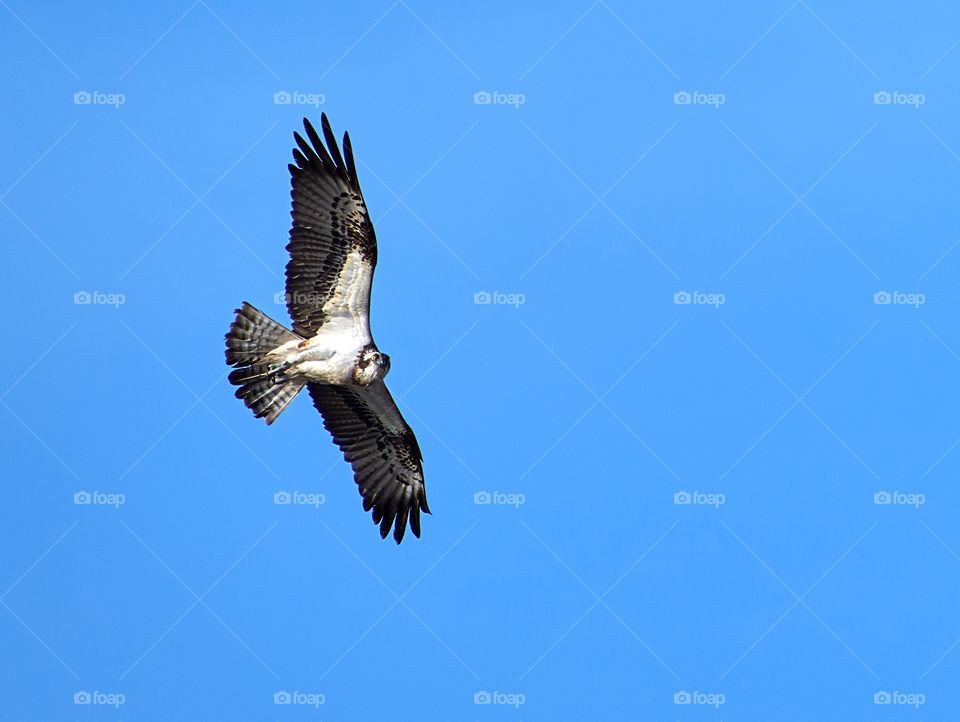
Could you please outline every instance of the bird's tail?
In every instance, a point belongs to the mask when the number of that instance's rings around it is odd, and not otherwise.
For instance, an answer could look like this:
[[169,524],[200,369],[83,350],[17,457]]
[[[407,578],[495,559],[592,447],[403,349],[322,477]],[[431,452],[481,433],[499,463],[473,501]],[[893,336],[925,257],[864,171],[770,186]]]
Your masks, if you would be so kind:
[[264,357],[279,346],[300,337],[244,301],[242,308],[235,311],[237,315],[226,336],[226,363],[237,367],[229,376],[229,382],[239,387],[235,393],[254,413],[257,418],[265,417],[266,423],[271,425],[303,387],[304,381],[295,378],[290,379],[276,373],[276,368],[271,364],[264,362]]

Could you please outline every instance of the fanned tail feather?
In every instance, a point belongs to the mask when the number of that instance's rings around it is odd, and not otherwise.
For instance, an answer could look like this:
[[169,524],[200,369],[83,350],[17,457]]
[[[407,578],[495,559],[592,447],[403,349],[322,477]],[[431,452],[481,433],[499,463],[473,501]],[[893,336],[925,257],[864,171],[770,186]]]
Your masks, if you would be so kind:
[[230,365],[239,367],[229,375],[229,382],[240,387],[235,393],[258,418],[265,418],[267,425],[272,424],[303,387],[304,383],[297,379],[287,379],[272,373],[269,365],[258,363],[269,353],[281,345],[300,337],[246,302],[236,311],[237,315],[226,336],[226,362]]

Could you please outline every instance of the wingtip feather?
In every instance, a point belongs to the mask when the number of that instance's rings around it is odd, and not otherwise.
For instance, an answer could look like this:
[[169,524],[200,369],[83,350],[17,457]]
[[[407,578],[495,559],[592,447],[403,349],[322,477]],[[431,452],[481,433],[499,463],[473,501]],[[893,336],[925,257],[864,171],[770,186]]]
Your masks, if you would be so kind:
[[343,138],[343,147],[347,170],[353,182],[359,187],[358,179],[355,162],[353,154],[352,145],[350,140],[349,133],[345,132]]
[[326,115],[322,113],[321,121],[321,125],[327,148],[333,159],[337,168],[342,174],[346,175],[346,168],[335,136]]
[[304,118],[304,128],[308,138],[323,164],[328,167],[335,167],[335,164],[323,142],[314,127],[307,118]]

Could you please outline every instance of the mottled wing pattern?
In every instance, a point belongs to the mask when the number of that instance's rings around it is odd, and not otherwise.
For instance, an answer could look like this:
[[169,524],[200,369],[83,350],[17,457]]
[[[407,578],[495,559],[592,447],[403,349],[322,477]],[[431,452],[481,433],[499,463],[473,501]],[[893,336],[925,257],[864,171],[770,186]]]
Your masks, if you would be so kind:
[[326,146],[308,120],[303,120],[308,141],[295,132],[297,147],[293,151],[296,164],[290,164],[293,224],[287,249],[291,257],[286,269],[286,296],[294,331],[306,337],[312,336],[329,316],[342,316],[361,326],[369,335],[369,305],[372,277],[377,258],[376,240],[359,185],[349,136],[345,134],[343,140],[345,159],[341,154],[325,113],[321,124]]
[[394,525],[394,538],[399,545],[404,535],[408,519],[414,536],[420,537],[420,510],[430,514],[425,494],[421,452],[413,432],[406,423],[384,383],[380,382],[367,387],[308,384],[308,389],[324,420],[324,424],[352,466],[365,511],[373,510],[373,521],[380,525],[380,534],[384,539]]

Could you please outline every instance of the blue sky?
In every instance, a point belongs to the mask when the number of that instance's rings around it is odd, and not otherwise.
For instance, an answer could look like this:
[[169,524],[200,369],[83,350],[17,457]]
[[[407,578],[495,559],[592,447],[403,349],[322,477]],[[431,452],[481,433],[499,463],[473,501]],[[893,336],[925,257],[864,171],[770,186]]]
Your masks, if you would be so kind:
[[[960,466],[960,248],[959,10],[947,4],[780,2],[630,4],[614,0],[456,5],[415,0],[347,5],[238,3],[38,4],[0,2],[3,113],[0,117],[0,230],[6,330],[0,409],[4,503],[0,505],[0,705],[5,719],[552,719],[955,719],[957,714]],[[288,223],[291,133],[322,111],[351,136],[381,248],[371,315],[377,344],[394,359],[388,382],[421,443],[431,509],[420,540],[381,541],[310,399],[299,398],[270,429],[251,417],[225,379],[223,334],[244,299],[286,322],[281,293]],[[302,503],[274,504],[281,491]]]

